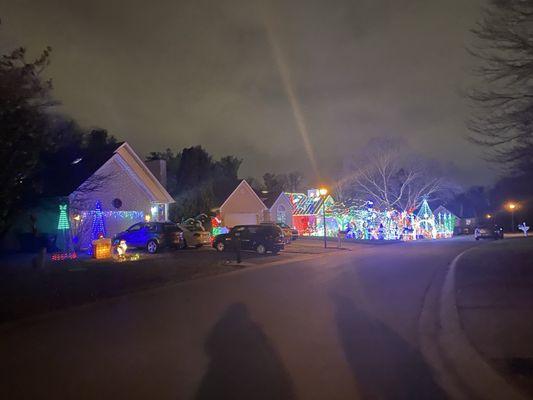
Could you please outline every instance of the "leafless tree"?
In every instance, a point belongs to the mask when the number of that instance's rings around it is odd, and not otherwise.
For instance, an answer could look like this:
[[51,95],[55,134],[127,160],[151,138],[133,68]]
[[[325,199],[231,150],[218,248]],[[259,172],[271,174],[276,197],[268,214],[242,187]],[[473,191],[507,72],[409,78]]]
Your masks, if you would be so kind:
[[95,196],[95,194],[104,190],[107,185],[118,177],[118,174],[113,170],[102,170],[96,172],[83,182],[72,194],[69,199],[71,212],[80,213],[78,212],[94,209],[95,204],[93,204]]
[[473,114],[469,121],[470,139],[475,143],[485,146],[490,160],[506,164],[510,167],[530,161],[533,156],[533,29],[533,0],[489,0],[488,6],[484,9],[482,17],[473,31],[477,40],[467,50],[481,61],[475,72],[480,84],[468,94],[474,105]]
[[372,139],[360,152],[345,163],[345,176],[337,184],[337,190],[342,192],[343,199],[350,196],[367,199],[373,201],[375,206],[384,209],[413,210],[419,206],[424,198],[433,199],[441,198],[452,190],[452,186],[449,180],[443,177],[437,164],[419,155],[408,154],[408,149],[400,141],[389,138]]

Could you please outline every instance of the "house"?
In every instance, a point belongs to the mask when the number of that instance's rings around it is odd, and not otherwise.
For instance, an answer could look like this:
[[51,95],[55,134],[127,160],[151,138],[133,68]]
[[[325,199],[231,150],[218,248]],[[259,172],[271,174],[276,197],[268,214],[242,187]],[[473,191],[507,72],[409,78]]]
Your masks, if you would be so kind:
[[283,223],[289,226],[293,227],[293,207],[289,195],[284,192],[274,192],[270,193],[261,193],[260,197],[268,210],[264,217],[265,222],[270,222]]
[[[89,247],[93,235],[95,212],[102,216],[105,229],[105,236],[110,237],[134,224],[145,220],[158,221],[164,221],[168,219],[168,204],[175,202],[167,191],[146,165],[134,151],[128,143],[124,142],[114,146],[93,171],[85,169],[85,176],[79,175],[78,183],[67,196],[74,235],[78,237],[79,243],[82,248]],[[83,166],[83,158],[73,165],[71,173],[76,174],[76,170]]]
[[[68,205],[68,226],[77,249],[89,247],[93,238],[95,222],[101,223],[106,237],[110,237],[136,223],[147,220],[162,221],[166,220],[168,215],[168,204],[175,202],[164,187],[134,151],[127,142],[110,144],[96,153],[84,152],[65,155],[44,179],[46,192],[44,197],[33,207],[20,215],[1,245],[8,250],[34,251],[44,245],[50,249],[55,247],[58,232],[59,206]],[[160,165],[156,165],[153,171],[164,170]]]
[[[474,216],[465,216],[464,209],[461,205],[459,212],[460,216],[453,212],[443,206],[439,206],[434,212],[435,217],[439,213],[443,214],[448,213],[454,217],[455,221],[454,234],[472,234],[474,230],[478,223],[478,219]],[[465,210],[470,211],[470,215],[474,215],[474,210]]]
[[[323,221],[324,205],[326,209],[334,204],[334,200],[329,194],[325,197],[320,196],[317,189],[309,189],[306,194],[302,193],[286,193],[291,202],[293,211],[293,227],[298,230],[300,235],[311,236],[321,235],[323,231]],[[339,230],[337,222],[334,217],[330,215],[326,215],[326,224],[328,231],[335,231]]]
[[257,224],[265,221],[265,217],[269,210],[258,195],[246,181],[242,180],[221,205],[218,210],[221,221],[221,226],[230,227],[243,224]]

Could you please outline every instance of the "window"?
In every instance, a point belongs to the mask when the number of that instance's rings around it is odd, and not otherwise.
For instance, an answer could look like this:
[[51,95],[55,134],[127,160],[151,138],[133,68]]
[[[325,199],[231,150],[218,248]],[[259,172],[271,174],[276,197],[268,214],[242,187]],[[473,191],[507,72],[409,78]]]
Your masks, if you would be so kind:
[[147,227],[148,231],[154,233],[152,232],[157,232],[158,230],[158,225],[154,223],[150,223],[152,224],[147,224]]
[[179,232],[181,231],[178,227],[177,225],[173,224],[165,224],[164,227],[164,231],[167,232]]
[[286,224],[287,220],[286,210],[285,206],[281,205],[280,204],[277,208],[277,212],[276,216],[277,222],[281,223]]
[[141,228],[141,224],[139,223],[134,225],[129,228],[128,229],[129,232],[135,232],[140,230]]

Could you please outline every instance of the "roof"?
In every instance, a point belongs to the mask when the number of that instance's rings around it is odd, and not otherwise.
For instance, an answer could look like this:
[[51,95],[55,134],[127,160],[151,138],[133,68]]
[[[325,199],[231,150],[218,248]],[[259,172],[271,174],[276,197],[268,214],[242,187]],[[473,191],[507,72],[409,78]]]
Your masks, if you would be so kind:
[[135,152],[127,142],[125,142],[116,149],[112,159],[116,159],[118,163],[122,165],[130,175],[139,185],[145,189],[151,200],[151,201],[159,203],[173,203],[175,202],[173,198]]
[[450,214],[456,218],[458,218],[456,215],[445,207],[441,205],[440,206],[436,208],[433,212],[433,213],[435,216],[439,214]]
[[44,155],[44,161],[49,167],[42,170],[42,180],[44,183],[43,191],[45,196],[66,196],[71,193],[90,177],[103,165],[107,162],[124,143],[122,142],[109,144],[97,152],[92,153],[90,149],[81,150],[77,149],[71,151],[67,148],[62,154]]
[[261,199],[253,189],[247,182],[247,181],[243,179],[240,182],[220,206],[219,209],[221,209],[237,191],[241,186],[246,188],[252,193],[265,209],[267,208]]
[[274,204],[283,192],[282,191],[268,192],[262,192],[264,191],[258,192],[256,190],[256,192],[267,208],[270,209]]
[[214,193],[216,201],[217,205],[219,206],[214,209],[219,209],[226,201],[242,182],[245,179],[239,179],[233,185],[229,185],[220,187],[216,193]]
[[94,153],[87,150],[82,153],[76,153],[68,155],[64,155],[63,160],[55,160],[51,176],[45,177],[45,182],[50,185],[49,195],[58,196],[66,196],[72,194],[108,163],[114,160],[123,167],[136,183],[140,185],[147,193],[151,201],[163,203],[173,203],[174,201],[172,197],[152,173],[127,142],[121,142],[109,145],[101,151]]
[[289,197],[293,206],[293,215],[315,215],[319,214],[322,210],[322,206],[325,202],[329,204],[333,203],[333,198],[329,195],[324,198],[320,196],[310,197],[302,193],[286,193]]

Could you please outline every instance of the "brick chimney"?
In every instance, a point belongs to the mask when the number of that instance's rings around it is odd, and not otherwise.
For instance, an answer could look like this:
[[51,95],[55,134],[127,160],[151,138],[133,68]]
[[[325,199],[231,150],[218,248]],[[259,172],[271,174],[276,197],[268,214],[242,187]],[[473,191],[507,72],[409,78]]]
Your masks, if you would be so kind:
[[155,160],[145,161],[145,163],[148,168],[152,173],[159,181],[163,187],[167,188],[167,179],[166,160],[159,159]]

